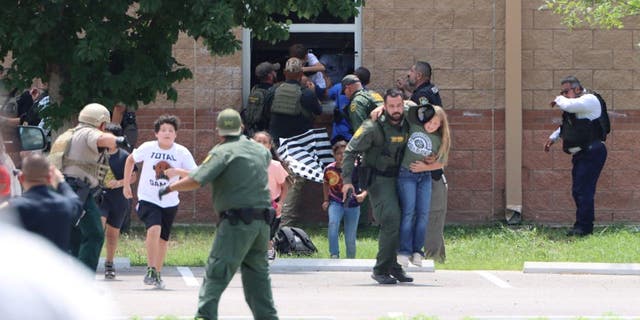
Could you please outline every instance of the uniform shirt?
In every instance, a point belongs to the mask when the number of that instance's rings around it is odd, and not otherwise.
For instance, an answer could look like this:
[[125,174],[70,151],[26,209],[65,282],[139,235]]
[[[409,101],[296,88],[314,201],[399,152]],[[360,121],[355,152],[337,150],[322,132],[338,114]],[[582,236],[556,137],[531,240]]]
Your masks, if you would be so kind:
[[280,197],[281,193],[280,185],[285,184],[286,179],[289,175],[280,162],[272,159],[268,168],[268,184],[270,192],[271,200],[274,200]]
[[[74,132],[71,141],[71,145],[67,157],[73,160],[84,162],[88,164],[97,164],[100,158],[101,154],[98,149],[97,143],[103,132],[96,128],[85,124],[79,124]],[[76,165],[65,165],[62,171],[65,176],[81,179],[82,180],[87,179],[91,188],[97,187],[99,183],[98,179],[91,173]]]
[[[354,168],[356,155],[363,154],[363,160],[361,165],[383,171],[400,165],[401,159],[395,159],[398,152],[405,147],[408,130],[408,126],[404,118],[396,125],[392,124],[385,119],[387,116],[386,114],[375,122],[371,120],[366,120],[354,134],[353,138],[349,142],[345,150],[345,156],[343,162],[343,166],[342,177],[345,184],[352,184],[352,173]],[[386,149],[385,153],[380,149]]]
[[179,144],[175,143],[168,149],[161,149],[156,140],[143,143],[139,148],[133,150],[132,157],[136,163],[141,162],[143,163],[137,191],[138,199],[146,201],[157,205],[163,208],[173,207],[179,204],[178,191],[171,192],[163,196],[160,201],[158,194],[159,189],[171,182],[179,180],[178,176],[174,177],[170,179],[164,174],[164,170],[171,168],[181,168],[189,171],[194,170],[197,166],[189,150]]
[[384,104],[384,102],[381,98],[380,95],[374,92],[370,92],[365,89],[361,89],[353,93],[353,98],[350,102],[348,113],[349,115],[351,125],[354,132],[359,128],[364,121],[368,119],[371,112],[375,108]]
[[271,154],[264,146],[249,140],[244,135],[237,137],[226,137],[226,141],[213,147],[203,162],[196,170],[191,172],[190,176],[202,186],[207,183],[211,183],[214,208],[218,213],[231,209],[252,208],[271,208],[270,194],[268,186],[268,167],[271,161]]
[[[598,99],[594,94],[586,93],[576,98],[568,98],[561,95],[557,96],[554,101],[556,103],[557,107],[566,112],[575,114],[577,119],[584,119],[595,120],[601,116],[601,106]],[[558,140],[560,136],[560,127],[548,137],[554,142]]]
[[423,105],[427,103],[434,105],[442,106],[441,99],[439,93],[439,89],[434,85],[429,82],[426,82],[417,87],[414,91],[411,97],[412,101],[419,105]]
[[9,207],[16,210],[25,229],[40,235],[52,242],[62,250],[66,252],[69,248],[70,234],[73,223],[76,221],[82,209],[82,204],[76,194],[66,182],[61,182],[58,187],[58,191],[51,190],[48,186],[42,185],[33,187],[23,193],[21,197],[12,198],[9,203]]
[[408,169],[413,162],[422,160],[427,156],[433,153],[437,153],[441,142],[438,135],[429,133],[425,131],[423,125],[411,124],[409,137],[405,148],[401,166]]

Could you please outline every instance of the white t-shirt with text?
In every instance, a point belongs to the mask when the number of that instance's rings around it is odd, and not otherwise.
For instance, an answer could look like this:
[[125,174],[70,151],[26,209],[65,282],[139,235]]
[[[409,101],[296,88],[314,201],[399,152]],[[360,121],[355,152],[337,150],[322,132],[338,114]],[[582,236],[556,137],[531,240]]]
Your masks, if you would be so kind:
[[158,194],[159,189],[167,184],[179,180],[178,176],[174,177],[170,179],[164,174],[164,170],[171,168],[178,168],[190,171],[196,169],[197,165],[192,155],[187,148],[175,142],[170,149],[161,149],[157,141],[149,141],[144,143],[138,148],[133,150],[131,154],[136,163],[141,162],[143,163],[137,190],[138,200],[146,201],[157,205],[163,208],[177,206],[179,202],[178,192],[174,191],[163,196],[160,201]]

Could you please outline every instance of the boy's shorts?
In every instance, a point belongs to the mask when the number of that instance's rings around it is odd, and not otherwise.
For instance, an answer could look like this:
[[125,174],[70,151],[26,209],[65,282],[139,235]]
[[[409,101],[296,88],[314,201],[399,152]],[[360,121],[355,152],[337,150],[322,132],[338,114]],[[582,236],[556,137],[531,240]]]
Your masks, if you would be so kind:
[[160,238],[168,242],[170,236],[171,228],[178,210],[178,206],[163,208],[149,202],[142,200],[138,202],[137,214],[140,220],[144,222],[146,229],[156,225],[161,225],[161,231]]
[[106,218],[106,223],[115,228],[120,229],[129,210],[129,200],[125,198],[122,192],[122,188],[118,188],[116,189],[108,189],[103,191],[99,206],[101,211],[101,215]]

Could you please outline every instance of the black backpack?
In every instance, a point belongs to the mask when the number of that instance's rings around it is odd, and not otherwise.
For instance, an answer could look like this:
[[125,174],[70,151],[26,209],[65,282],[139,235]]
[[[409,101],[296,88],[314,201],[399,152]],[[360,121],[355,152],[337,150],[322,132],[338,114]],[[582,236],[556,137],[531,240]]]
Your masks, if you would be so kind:
[[601,141],[605,141],[607,136],[611,131],[610,122],[607,110],[606,102],[604,100],[601,96],[601,95],[596,92],[592,92],[593,95],[599,100],[601,107],[601,116],[597,119],[600,125],[601,132],[600,133],[600,139]]
[[311,255],[317,252],[317,249],[305,231],[299,228],[285,226],[280,228],[275,238],[275,248],[279,254]]
[[267,106],[267,100],[272,96],[274,91],[273,87],[266,89],[255,85],[252,89],[248,98],[247,106],[241,112],[242,119],[245,126],[245,132],[251,135],[258,131],[265,130],[269,127],[270,113]]

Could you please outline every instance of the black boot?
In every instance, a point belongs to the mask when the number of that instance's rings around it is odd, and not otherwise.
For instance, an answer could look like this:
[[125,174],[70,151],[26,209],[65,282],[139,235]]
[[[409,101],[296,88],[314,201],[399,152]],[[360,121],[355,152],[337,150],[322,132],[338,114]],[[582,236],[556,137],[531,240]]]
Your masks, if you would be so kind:
[[396,270],[392,270],[390,273],[391,276],[396,279],[400,282],[413,282],[414,279],[410,276],[405,273],[404,270],[400,269],[394,269]]
[[395,284],[397,283],[396,279],[395,279],[390,276],[386,274],[376,275],[378,274],[372,274],[371,277],[373,279],[379,283],[380,284]]

